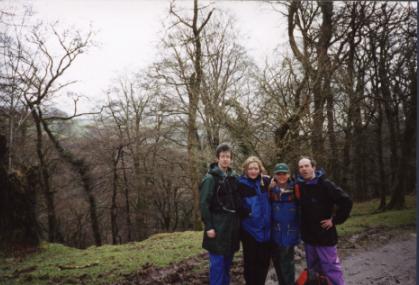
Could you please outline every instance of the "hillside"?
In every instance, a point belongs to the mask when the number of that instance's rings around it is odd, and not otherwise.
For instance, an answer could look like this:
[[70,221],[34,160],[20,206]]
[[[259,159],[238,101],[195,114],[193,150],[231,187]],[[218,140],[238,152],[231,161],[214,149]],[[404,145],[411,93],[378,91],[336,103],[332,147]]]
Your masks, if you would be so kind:
[[[0,256],[0,284],[15,285],[22,285],[37,284],[41,285],[54,284],[135,284],[141,280],[141,284],[146,284],[152,280],[166,284],[178,283],[191,277],[198,284],[205,282],[208,263],[204,252],[201,248],[202,232],[187,231],[171,233],[157,234],[141,242],[135,242],[122,245],[107,245],[100,247],[93,246],[84,250],[67,247],[63,245],[43,243],[38,251],[22,256],[6,257]],[[416,209],[415,196],[407,196],[407,209],[399,211],[390,211],[382,213],[372,213],[377,206],[378,200],[355,204],[351,216],[347,222],[338,228],[340,234],[344,241],[356,241],[363,242],[362,233],[367,232],[393,232],[398,229],[408,228],[413,229],[416,225]],[[233,281],[241,276],[241,256],[239,252],[235,259],[233,271]],[[190,280],[186,283],[195,283]]]

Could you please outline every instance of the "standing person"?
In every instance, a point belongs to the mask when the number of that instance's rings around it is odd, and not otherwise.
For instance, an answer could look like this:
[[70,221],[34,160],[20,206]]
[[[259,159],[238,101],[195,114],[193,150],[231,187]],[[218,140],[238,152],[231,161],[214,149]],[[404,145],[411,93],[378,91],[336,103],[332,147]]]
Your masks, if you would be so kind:
[[241,224],[240,236],[242,241],[243,248],[244,270],[244,276],[247,285],[264,285],[269,267],[270,257],[270,244],[271,210],[268,195],[269,177],[261,175],[264,170],[262,163],[258,157],[251,156],[243,163],[243,174],[239,179],[239,183],[238,190],[243,202],[242,207],[247,211],[247,215],[242,219]]
[[300,242],[299,218],[298,209],[298,202],[295,196],[294,189],[295,182],[290,179],[290,174],[288,165],[284,163],[277,163],[274,169],[274,177],[271,182],[270,187],[270,198],[272,210],[272,250],[271,254],[278,280],[279,285],[294,285],[295,277],[294,246]]
[[204,177],[201,183],[200,190],[200,203],[201,215],[204,226],[203,248],[209,252],[209,277],[211,285],[228,285],[230,282],[230,269],[234,254],[239,248],[239,237],[240,219],[237,211],[241,201],[237,191],[237,176],[230,166],[232,159],[232,150],[229,145],[222,143],[216,149],[216,162],[211,164],[208,172]]
[[337,246],[338,237],[335,225],[342,224],[348,218],[352,207],[352,201],[348,195],[339,187],[329,180],[324,177],[324,173],[320,170],[316,170],[316,164],[314,160],[307,157],[302,157],[298,163],[299,175],[298,180],[301,210],[301,232],[305,247],[306,258],[309,274],[313,272],[319,272],[324,274],[330,281],[334,285],[345,285],[341,265],[337,253]]

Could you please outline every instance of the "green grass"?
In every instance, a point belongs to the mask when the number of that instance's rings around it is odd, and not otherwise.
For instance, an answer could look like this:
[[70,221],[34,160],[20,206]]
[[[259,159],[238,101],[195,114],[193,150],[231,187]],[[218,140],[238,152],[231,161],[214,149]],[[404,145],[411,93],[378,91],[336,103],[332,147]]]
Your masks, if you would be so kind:
[[340,235],[350,235],[361,231],[367,228],[382,227],[394,228],[408,225],[412,226],[416,225],[416,196],[406,196],[406,209],[381,212],[375,212],[379,205],[379,200],[375,199],[365,202],[355,204],[351,213],[351,217],[342,225],[338,225],[338,231]]
[[[202,237],[202,232],[187,231],[183,232],[157,234],[144,241],[119,245],[106,245],[99,247],[93,246],[84,250],[67,247],[63,245],[43,243],[37,253],[27,255],[23,258],[8,258],[0,256],[0,285],[22,285],[73,284],[80,284],[82,279],[88,285],[108,284],[122,278],[126,275],[134,272],[147,263],[159,266],[165,266],[171,263],[175,263],[203,252],[201,247]],[[406,196],[407,208],[400,211],[389,211],[381,213],[374,213],[378,206],[379,200],[374,200],[355,204],[350,218],[342,225],[337,227],[340,235],[350,235],[368,228],[377,227],[397,227],[416,224],[416,211],[415,196]],[[60,266],[77,267],[86,267],[74,269],[60,269]],[[25,273],[15,274],[20,271],[28,271]]]
[[[49,280],[56,284],[79,284],[81,279],[87,284],[104,284],[118,280],[121,276],[134,272],[147,263],[159,266],[165,266],[172,262],[177,262],[196,255],[204,251],[201,249],[202,233],[198,232],[187,231],[183,232],[157,234],[144,241],[119,245],[106,245],[99,247],[94,246],[84,250],[76,249],[57,244],[42,244],[38,253],[28,255],[22,261],[18,258],[0,258],[0,279],[0,284],[48,284]],[[20,274],[18,278],[11,278],[16,271],[23,271],[32,267],[36,269],[30,272]],[[76,269],[67,269],[61,270],[60,267],[84,267]],[[5,275],[7,279],[1,278]]]

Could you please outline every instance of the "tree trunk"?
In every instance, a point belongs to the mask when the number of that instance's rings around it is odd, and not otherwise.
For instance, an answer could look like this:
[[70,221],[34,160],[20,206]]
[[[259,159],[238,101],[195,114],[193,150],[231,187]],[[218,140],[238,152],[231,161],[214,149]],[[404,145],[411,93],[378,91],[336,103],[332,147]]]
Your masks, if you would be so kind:
[[122,149],[122,146],[120,146],[117,151],[116,157],[115,158],[113,154],[112,161],[112,170],[113,174],[112,183],[112,189],[111,208],[110,212],[111,218],[111,224],[112,240],[112,244],[117,244],[118,231],[117,216],[117,206],[116,202],[117,194],[117,187],[118,175],[117,171],[118,171],[117,167],[120,157]]
[[60,143],[55,137],[50,130],[48,125],[41,115],[41,111],[38,109],[38,114],[43,127],[51,141],[52,141],[58,153],[63,160],[70,164],[73,168],[80,176],[89,207],[89,210],[91,222],[93,236],[96,246],[101,246],[102,242],[99,227],[99,223],[97,215],[96,200],[92,192],[93,188],[93,185],[89,171],[89,167],[84,159],[80,158],[76,158],[73,153],[68,150],[64,149]]
[[125,161],[124,156],[124,152],[122,152],[121,155],[121,161],[123,174],[124,186],[124,193],[125,203],[126,213],[127,233],[127,240],[128,242],[132,241],[132,226],[130,214],[131,214],[130,210],[129,195],[129,190],[128,181],[126,173]]
[[333,2],[328,1],[324,2],[319,0],[318,4],[320,7],[322,14],[322,21],[320,29],[319,39],[317,45],[317,70],[314,76],[313,90],[314,102],[313,127],[312,128],[312,149],[313,157],[319,161],[320,163],[325,162],[324,139],[323,135],[324,111],[324,106],[326,99],[325,94],[330,87],[330,82],[329,78],[331,77],[330,60],[328,53],[328,49],[332,35],[332,31]]
[[380,39],[380,50],[378,66],[379,78],[381,88],[380,89],[382,97],[384,107],[384,111],[386,116],[386,122],[388,127],[390,139],[390,150],[391,154],[390,159],[390,174],[391,188],[393,189],[398,183],[396,174],[398,170],[397,171],[398,161],[398,151],[397,136],[396,127],[394,123],[394,113],[391,106],[392,97],[389,85],[389,79],[387,75],[387,70],[386,66],[388,58],[387,55],[387,49],[386,44],[387,40],[387,38]]
[[397,168],[398,183],[392,188],[392,194],[391,199],[386,209],[401,209],[405,207],[405,193],[409,190],[405,188],[410,184],[407,182],[409,167],[408,163],[411,158],[411,155],[413,151],[416,131],[417,100],[417,77],[415,67],[411,65],[410,70],[410,94],[408,94],[411,100],[406,100],[406,106],[408,106],[408,114],[406,114],[405,124],[401,144],[401,156],[400,163]]
[[37,133],[36,150],[39,161],[39,171],[38,171],[40,186],[45,198],[46,203],[47,207],[48,225],[48,242],[62,242],[63,238],[57,222],[55,207],[54,198],[54,192],[50,188],[49,175],[48,166],[46,165],[45,158],[43,152],[43,142],[41,125],[39,116],[38,116],[34,107],[30,106],[32,116],[36,127]]
[[329,173],[333,180],[340,184],[341,181],[340,172],[341,167],[339,163],[339,159],[340,157],[338,151],[336,135],[334,125],[335,120],[334,119],[334,99],[333,95],[330,91],[330,83],[328,83],[326,88],[327,92],[326,91],[327,99],[326,97],[327,123],[328,137],[331,151],[331,155],[328,160],[327,170],[329,168]]
[[378,160],[379,176],[379,183],[380,203],[378,209],[380,211],[385,209],[386,205],[386,195],[388,192],[388,186],[387,177],[385,171],[385,167],[383,155],[382,133],[383,117],[381,104],[377,99],[377,103],[376,101],[378,112],[377,116],[376,137],[376,147]]
[[40,241],[39,234],[39,226],[36,219],[35,209],[36,205],[36,198],[34,186],[37,184],[38,175],[35,175],[30,171],[21,176],[16,173],[8,174],[6,158],[7,152],[6,136],[0,135],[0,226],[0,250],[4,253],[11,253],[16,254],[16,251],[38,246]]
[[197,157],[198,142],[196,136],[197,131],[196,124],[196,118],[198,103],[198,94],[199,90],[195,85],[194,89],[189,96],[188,117],[188,128],[187,147],[188,163],[189,173],[191,184],[191,188],[193,200],[193,226],[195,230],[201,230],[201,224],[199,214],[199,194],[198,190],[199,184],[199,177],[198,168]]
[[373,94],[376,94],[376,98],[374,101],[376,106],[377,112],[376,125],[377,125],[375,130],[376,138],[377,164],[378,162],[378,188],[380,200],[379,206],[377,210],[380,211],[384,210],[386,206],[386,195],[389,191],[389,185],[386,173],[386,165],[384,161],[384,149],[382,141],[383,139],[383,111],[381,97],[382,99],[381,90],[378,85],[380,78],[379,78],[377,53],[374,39],[369,42],[371,46],[370,48],[373,65],[373,70],[375,75],[371,81]]
[[198,0],[194,0],[194,12],[191,29],[193,33],[194,55],[193,60],[194,72],[190,79],[190,84],[188,92],[189,99],[188,112],[188,119],[187,152],[188,156],[189,172],[191,183],[191,188],[193,200],[193,226],[195,230],[201,230],[202,228],[199,211],[199,194],[198,190],[200,177],[198,157],[199,145],[198,135],[196,123],[199,99],[200,97],[203,77],[201,40],[200,35],[202,30],[211,16],[212,12],[210,12],[205,21],[198,27],[198,18],[199,14],[198,5]]
[[310,56],[307,52],[307,46],[313,44],[311,39],[303,37],[305,47],[303,53],[299,49],[294,34],[296,23],[299,19],[298,11],[302,1],[291,1],[288,12],[288,31],[290,46],[296,59],[303,65],[304,71],[309,77],[309,82],[312,82],[313,89],[312,90],[314,105],[312,120],[311,146],[313,157],[322,164],[325,160],[323,126],[325,118],[324,113],[324,105],[326,101],[325,91],[330,87],[330,80],[332,71],[330,67],[330,59],[328,55],[328,50],[333,31],[332,29],[333,3],[329,1],[317,1],[322,13],[322,20],[320,28],[318,40],[315,47],[317,55],[316,62],[317,68],[313,68],[310,62]]

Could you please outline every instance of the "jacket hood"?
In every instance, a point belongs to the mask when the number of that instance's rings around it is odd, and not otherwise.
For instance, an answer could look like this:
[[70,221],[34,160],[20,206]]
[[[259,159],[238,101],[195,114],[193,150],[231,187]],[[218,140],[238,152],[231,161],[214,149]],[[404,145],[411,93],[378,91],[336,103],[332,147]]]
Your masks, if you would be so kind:
[[213,162],[215,163],[211,163],[209,168],[208,173],[215,176],[219,176],[221,177],[226,175],[229,176],[233,176],[235,175],[234,171],[230,168],[227,169],[227,173],[224,173],[219,167],[217,162]]
[[317,184],[317,182],[320,178],[324,178],[325,177],[325,173],[324,169],[319,169],[315,171],[315,178],[311,179],[313,180],[305,181],[304,179],[301,175],[297,175],[297,182],[311,184]]

